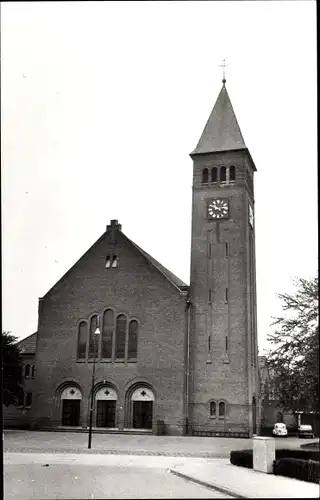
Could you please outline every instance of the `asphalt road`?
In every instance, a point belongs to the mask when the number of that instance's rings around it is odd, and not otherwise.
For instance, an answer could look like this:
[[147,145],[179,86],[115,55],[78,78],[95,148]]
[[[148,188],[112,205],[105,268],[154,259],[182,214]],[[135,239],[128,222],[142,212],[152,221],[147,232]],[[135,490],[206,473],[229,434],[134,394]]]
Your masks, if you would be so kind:
[[[231,498],[217,491],[193,483],[171,474],[167,468],[178,464],[183,459],[166,457],[157,457],[97,455],[87,454],[78,455],[68,454],[9,453],[5,455],[4,480],[5,500],[70,499],[77,498],[82,499],[115,498],[143,499],[148,498]],[[209,461],[205,459],[194,459],[198,461]]]
[[[253,443],[252,439],[193,437],[141,435],[101,434],[93,434],[91,453],[105,454],[142,455],[185,456],[216,458],[229,458],[231,450],[253,448]],[[4,440],[4,452],[11,452],[84,453],[88,453],[88,433],[62,432],[18,431],[5,431]],[[276,438],[276,448],[300,448],[301,444],[314,440],[290,438]]]

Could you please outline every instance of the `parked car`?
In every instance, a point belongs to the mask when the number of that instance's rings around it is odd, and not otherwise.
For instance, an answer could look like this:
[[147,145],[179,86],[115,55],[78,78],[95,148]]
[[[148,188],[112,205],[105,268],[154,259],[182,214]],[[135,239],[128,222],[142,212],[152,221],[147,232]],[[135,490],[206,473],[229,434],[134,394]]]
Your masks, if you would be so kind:
[[275,422],[274,427],[272,432],[275,437],[279,436],[286,437],[287,437],[288,432],[287,431],[286,424],[282,423],[276,423]]
[[304,424],[306,425],[300,425],[298,429],[298,434],[299,438],[306,438],[311,437],[309,438],[314,438],[314,435],[313,430],[311,425],[308,425]]

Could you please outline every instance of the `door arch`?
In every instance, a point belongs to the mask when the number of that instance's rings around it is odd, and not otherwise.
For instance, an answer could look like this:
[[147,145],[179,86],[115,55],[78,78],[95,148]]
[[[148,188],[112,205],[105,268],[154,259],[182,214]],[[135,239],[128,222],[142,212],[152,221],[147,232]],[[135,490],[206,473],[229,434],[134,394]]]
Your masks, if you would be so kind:
[[79,388],[72,386],[67,386],[62,392],[60,397],[62,410],[61,413],[61,426],[76,427],[80,426],[80,411],[82,396],[82,394]]
[[96,408],[96,427],[112,428],[116,428],[116,408],[118,397],[116,390],[108,386],[104,386],[98,390],[95,396]]
[[153,425],[154,409],[155,395],[153,389],[145,383],[138,383],[129,388],[126,395],[126,418],[127,426],[130,428],[146,430],[152,430]]

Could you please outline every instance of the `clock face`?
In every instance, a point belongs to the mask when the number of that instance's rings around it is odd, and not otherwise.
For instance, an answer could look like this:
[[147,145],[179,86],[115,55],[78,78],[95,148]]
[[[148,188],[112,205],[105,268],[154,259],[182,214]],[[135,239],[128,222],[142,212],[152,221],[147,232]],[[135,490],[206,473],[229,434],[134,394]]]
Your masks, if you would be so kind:
[[228,218],[229,214],[229,204],[227,199],[213,199],[208,205],[208,216],[211,218],[215,219],[219,219]]
[[253,209],[251,205],[249,203],[249,223],[251,227],[253,227],[254,221]]

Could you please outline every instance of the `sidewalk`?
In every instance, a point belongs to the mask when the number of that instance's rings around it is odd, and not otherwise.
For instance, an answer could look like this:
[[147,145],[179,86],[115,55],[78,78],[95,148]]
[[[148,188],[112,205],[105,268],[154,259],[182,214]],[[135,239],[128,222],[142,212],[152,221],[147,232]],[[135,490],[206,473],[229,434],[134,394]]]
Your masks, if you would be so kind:
[[205,464],[193,463],[188,463],[171,468],[170,472],[181,477],[205,486],[213,488],[221,492],[237,498],[319,498],[319,484],[302,481],[290,478],[257,472],[251,469],[230,464],[229,459],[211,459]]

